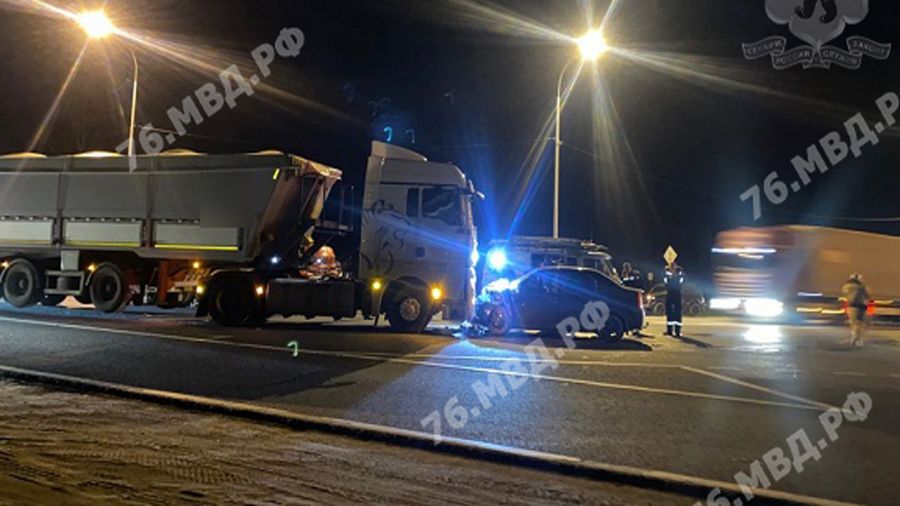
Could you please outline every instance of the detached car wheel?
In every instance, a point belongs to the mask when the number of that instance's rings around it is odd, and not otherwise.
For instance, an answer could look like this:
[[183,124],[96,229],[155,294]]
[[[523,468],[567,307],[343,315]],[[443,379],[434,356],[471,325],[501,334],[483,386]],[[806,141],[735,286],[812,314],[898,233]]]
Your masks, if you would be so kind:
[[487,326],[490,334],[497,337],[504,336],[509,332],[511,325],[511,315],[508,309],[504,306],[497,306],[488,313],[487,320]]

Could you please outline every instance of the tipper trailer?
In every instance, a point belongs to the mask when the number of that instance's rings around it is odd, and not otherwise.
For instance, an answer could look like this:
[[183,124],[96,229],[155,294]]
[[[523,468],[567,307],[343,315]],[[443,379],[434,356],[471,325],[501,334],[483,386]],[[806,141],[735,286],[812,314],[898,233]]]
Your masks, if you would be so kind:
[[272,315],[345,318],[387,316],[393,329],[420,332],[441,308],[470,315],[474,297],[474,264],[476,243],[471,200],[476,193],[470,180],[454,165],[430,162],[418,153],[374,141],[368,163],[360,229],[358,261],[355,271],[311,277],[302,275],[313,254],[324,244],[313,234],[332,189],[341,179],[342,171],[296,156],[278,152],[232,155],[205,155],[182,151],[139,157],[133,171],[127,157],[96,153],[58,157],[24,154],[0,158],[0,283],[4,300],[16,307],[59,304],[70,295],[105,312],[118,312],[131,303],[146,303],[168,308],[197,302],[198,314],[229,326],[261,323]]

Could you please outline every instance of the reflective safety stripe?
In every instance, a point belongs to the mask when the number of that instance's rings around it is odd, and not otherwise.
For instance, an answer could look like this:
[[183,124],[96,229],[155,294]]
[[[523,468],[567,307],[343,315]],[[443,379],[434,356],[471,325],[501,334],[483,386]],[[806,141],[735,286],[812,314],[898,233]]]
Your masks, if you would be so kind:
[[670,321],[666,324],[670,325],[677,326],[683,326],[683,323],[679,321]]

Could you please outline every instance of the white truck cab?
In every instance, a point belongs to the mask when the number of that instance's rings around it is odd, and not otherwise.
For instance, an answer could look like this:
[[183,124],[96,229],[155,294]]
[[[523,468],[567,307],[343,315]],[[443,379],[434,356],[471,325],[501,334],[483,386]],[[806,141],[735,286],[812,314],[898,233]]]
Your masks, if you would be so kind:
[[[394,326],[398,317],[416,322],[428,320],[442,308],[458,319],[471,317],[474,303],[477,234],[472,211],[472,200],[477,194],[471,182],[459,168],[451,164],[430,162],[426,157],[406,149],[374,141],[369,159],[363,200],[359,276],[380,288],[381,295],[373,297],[373,315],[385,311]],[[411,293],[428,294],[431,308],[422,307],[421,298],[409,297]]]

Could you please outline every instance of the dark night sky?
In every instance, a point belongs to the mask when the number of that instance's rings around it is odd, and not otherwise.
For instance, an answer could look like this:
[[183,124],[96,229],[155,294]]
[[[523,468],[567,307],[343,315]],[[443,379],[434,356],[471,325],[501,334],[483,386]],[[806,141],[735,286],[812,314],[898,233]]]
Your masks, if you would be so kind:
[[[258,44],[273,41],[282,28],[295,25],[306,33],[306,45],[297,59],[277,61],[267,82],[299,98],[286,100],[258,94],[194,127],[175,146],[214,153],[278,148],[340,167],[354,183],[362,179],[369,142],[388,123],[398,132],[416,129],[415,148],[434,159],[458,163],[487,195],[481,240],[505,235],[520,208],[519,196],[527,184],[525,158],[552,109],[557,75],[574,48],[550,40],[491,31],[466,20],[463,9],[441,1],[298,0],[288,1],[190,0],[109,0],[107,9],[124,28],[147,31],[188,48],[217,51],[219,68],[244,61]],[[801,42],[767,18],[763,0],[624,0],[607,33],[616,45],[672,55],[679,68],[700,72],[714,66],[737,86],[657,72],[612,54],[599,65],[620,121],[616,135],[619,157],[594,148],[591,79],[583,76],[564,115],[563,139],[572,145],[563,151],[563,234],[596,240],[610,246],[617,258],[657,264],[667,244],[675,245],[688,269],[705,270],[712,238],[720,230],[753,223],[749,205],[738,196],[775,169],[792,181],[791,159],[857,112],[875,114],[875,100],[888,91],[900,92],[899,53],[884,61],[866,59],[861,70],[774,70],[767,60],[745,61],[740,46],[774,34],[787,36],[792,46]],[[85,40],[76,27],[61,20],[14,9],[2,9],[0,20],[0,59],[4,73],[0,86],[1,153],[25,150]],[[861,155],[813,178],[813,183],[778,208],[766,204],[760,224],[808,222],[900,234],[900,224],[832,220],[812,216],[879,217],[900,215],[897,167],[900,151],[896,130]],[[51,154],[114,148],[126,135],[116,102],[128,107],[130,64],[126,50],[104,41],[113,68],[110,76],[103,64],[104,49],[92,45],[39,150]],[[209,79],[143,50],[139,122],[167,127],[166,110]],[[577,0],[522,0],[494,3],[566,34],[579,34],[587,27]],[[550,230],[552,155],[549,143],[534,173],[537,184],[516,230],[519,234],[546,235]],[[894,0],[873,0],[869,17],[834,42],[840,46],[848,34],[900,45],[900,5]],[[747,87],[765,87],[783,95],[748,92]],[[372,101],[387,105],[373,118]],[[595,9],[603,13],[608,2],[597,0]],[[634,157],[624,157],[626,137]],[[80,3],[59,4],[78,11]]]

